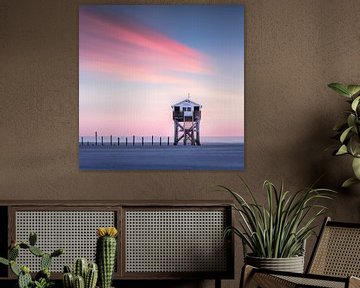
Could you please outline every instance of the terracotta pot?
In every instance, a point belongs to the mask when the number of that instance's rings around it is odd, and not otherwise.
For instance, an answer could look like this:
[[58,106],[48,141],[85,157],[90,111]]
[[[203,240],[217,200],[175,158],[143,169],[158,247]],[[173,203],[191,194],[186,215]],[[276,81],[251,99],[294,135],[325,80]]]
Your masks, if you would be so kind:
[[304,256],[298,256],[286,258],[269,258],[257,257],[249,255],[246,255],[245,259],[245,263],[252,266],[260,268],[278,271],[282,271],[302,273],[304,272]]

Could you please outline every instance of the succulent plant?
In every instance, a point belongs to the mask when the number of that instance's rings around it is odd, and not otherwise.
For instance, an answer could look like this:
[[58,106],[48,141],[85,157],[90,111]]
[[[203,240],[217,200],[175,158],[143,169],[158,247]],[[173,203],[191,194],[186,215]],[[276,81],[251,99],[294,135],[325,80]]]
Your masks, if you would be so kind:
[[49,288],[54,286],[54,282],[50,282],[43,278],[41,279],[33,282],[33,288]]
[[97,229],[97,234],[99,238],[97,240],[96,255],[96,259],[99,270],[99,283],[101,288],[110,288],[111,286],[112,276],[114,269],[116,254],[116,237],[118,233],[116,227],[102,227]]
[[[19,288],[47,288],[53,286],[53,282],[50,281],[50,274],[51,274],[49,270],[53,257],[57,257],[64,253],[64,249],[56,249],[52,254],[45,253],[38,247],[36,246],[37,238],[36,233],[30,233],[29,240],[29,244],[23,242],[17,243],[13,241],[10,246],[8,253],[8,259],[0,257],[0,263],[9,266],[12,271],[18,278],[18,284]],[[19,266],[16,262],[20,249],[28,250],[29,252],[38,257],[41,257],[41,263],[40,261],[41,270],[36,274],[34,282],[30,274],[30,270],[28,266]]]
[[92,262],[88,263],[87,259],[83,258],[78,258],[74,264],[74,273],[72,273],[70,267],[64,265],[63,282],[63,288],[95,288],[97,283],[98,275],[98,269],[97,264]]

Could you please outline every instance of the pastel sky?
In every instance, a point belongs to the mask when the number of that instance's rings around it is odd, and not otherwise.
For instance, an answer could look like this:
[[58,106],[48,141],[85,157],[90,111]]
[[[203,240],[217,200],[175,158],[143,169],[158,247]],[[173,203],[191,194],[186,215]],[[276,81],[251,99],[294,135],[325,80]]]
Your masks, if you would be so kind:
[[189,92],[191,100],[202,105],[201,136],[235,137],[244,135],[244,10],[242,5],[82,5],[80,9],[79,26],[79,132],[80,136],[92,136],[96,130],[99,135],[136,136],[173,136],[172,105],[186,99]]

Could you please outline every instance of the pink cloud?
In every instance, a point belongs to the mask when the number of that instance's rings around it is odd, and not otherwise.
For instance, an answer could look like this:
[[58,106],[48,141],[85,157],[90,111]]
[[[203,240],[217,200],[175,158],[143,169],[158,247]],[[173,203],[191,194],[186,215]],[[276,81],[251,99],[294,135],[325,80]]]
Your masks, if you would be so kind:
[[149,28],[122,20],[116,19],[116,20],[86,11],[80,11],[80,70],[84,72],[101,73],[120,80],[133,81],[174,83],[181,83],[181,78],[186,78],[185,74],[210,74],[212,71],[207,56],[202,53]]

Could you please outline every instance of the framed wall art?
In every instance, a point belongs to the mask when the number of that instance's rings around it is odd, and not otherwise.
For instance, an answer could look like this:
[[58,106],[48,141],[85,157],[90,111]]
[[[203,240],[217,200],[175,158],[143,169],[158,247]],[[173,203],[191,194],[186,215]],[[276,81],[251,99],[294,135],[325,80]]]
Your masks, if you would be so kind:
[[244,7],[240,5],[81,5],[79,13],[79,169],[88,170],[244,170]]

